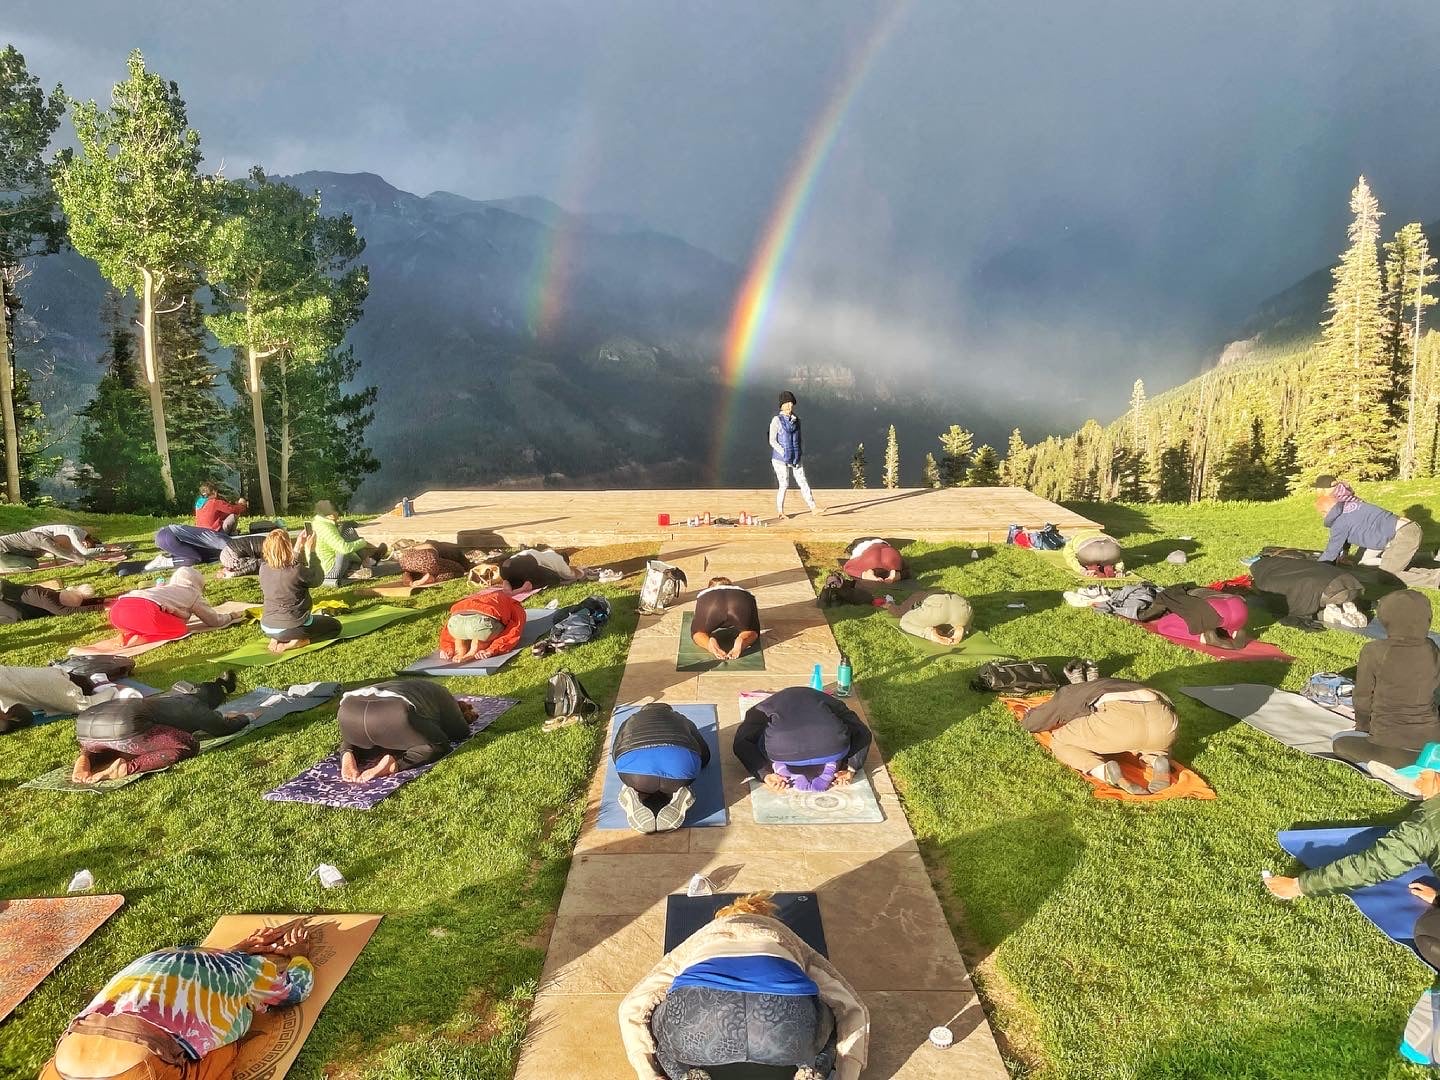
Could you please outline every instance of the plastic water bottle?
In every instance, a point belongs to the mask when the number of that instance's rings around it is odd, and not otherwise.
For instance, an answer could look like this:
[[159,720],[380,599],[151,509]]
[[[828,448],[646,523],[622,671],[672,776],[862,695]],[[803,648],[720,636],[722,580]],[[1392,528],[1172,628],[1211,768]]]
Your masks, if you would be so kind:
[[821,663],[815,663],[813,667],[811,682],[811,688],[817,691],[823,691],[824,687],[824,681]]
[[158,576],[155,580],[155,587],[163,587],[166,583],[166,578],[163,576]]
[[837,682],[836,695],[840,697],[847,697],[851,695],[853,674],[851,663],[848,657],[842,652],[837,672]]

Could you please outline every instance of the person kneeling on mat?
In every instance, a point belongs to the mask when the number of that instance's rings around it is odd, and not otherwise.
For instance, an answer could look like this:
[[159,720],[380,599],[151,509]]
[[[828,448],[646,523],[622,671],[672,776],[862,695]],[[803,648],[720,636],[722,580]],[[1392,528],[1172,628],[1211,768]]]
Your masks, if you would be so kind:
[[205,579],[195,567],[182,567],[174,571],[169,583],[125,593],[109,608],[108,617],[111,624],[120,634],[122,647],[154,642],[177,640],[189,635],[188,619],[193,616],[210,627],[225,627],[238,620],[240,616],[221,613],[210,607],[204,600]]
[[1434,697],[1440,686],[1440,650],[1428,636],[1432,615],[1430,600],[1421,593],[1406,589],[1386,595],[1377,604],[1377,618],[1388,636],[1368,643],[1360,650],[1354,692],[1355,730],[1336,734],[1331,745],[1336,756],[1374,772],[1370,764],[1380,763],[1382,778],[1393,781],[1393,774],[1382,767],[1397,769],[1415,764],[1420,752],[1430,742],[1440,742],[1440,714]]
[[853,541],[847,547],[846,560],[843,565],[844,573],[859,580],[883,582],[896,582],[908,577],[908,568],[898,549],[881,538],[866,538]]
[[1067,565],[1078,574],[1088,577],[1112,578],[1124,574],[1125,568],[1122,558],[1123,552],[1118,542],[1108,535],[1096,530],[1084,530],[1069,537],[1063,548],[1063,558]]
[[1316,498],[1316,507],[1329,531],[1329,541],[1319,557],[1322,562],[1336,563],[1342,561],[1351,546],[1363,550],[1358,559],[1359,565],[1373,565],[1409,585],[1435,588],[1440,571],[1410,569],[1423,541],[1421,525],[1358,498],[1349,484],[1327,476],[1317,480],[1316,486],[1325,492]]
[[[690,787],[710,761],[709,747],[692,721],[666,703],[654,702],[643,706],[628,717],[617,732],[611,750],[612,761],[622,784],[618,800],[632,827],[643,834],[679,829],[695,799]],[[664,803],[657,812],[647,801]]]
[[[1169,787],[1172,780],[1169,754],[1178,730],[1178,718],[1171,702],[1164,695],[1137,682],[1113,677],[1063,685],[1050,700],[1028,711],[1021,723],[1030,732],[1051,732],[1050,751],[1060,762],[1132,794],[1155,794]],[[1151,769],[1148,788],[1127,781],[1113,755],[1132,753]]]
[[1138,621],[1147,623],[1162,636],[1229,650],[1241,650],[1250,640],[1245,631],[1248,615],[1248,607],[1243,598],[1209,589],[1190,589],[1180,586],[1162,588],[1149,605],[1138,612]]
[[181,947],[159,950],[140,957],[112,978],[68,1027],[40,1075],[41,1080],[224,1080],[233,1077],[241,1039],[248,1033],[255,1014],[297,1005],[311,996],[316,972],[308,957],[312,941],[302,918],[277,927],[260,929],[230,948]]
[[[1369,847],[1324,866],[1306,870],[1296,877],[1272,876],[1263,878],[1266,888],[1277,898],[1288,900],[1348,894],[1401,877],[1419,865],[1440,868],[1440,782],[1440,772],[1422,770],[1415,785],[1424,801],[1401,823]],[[1435,1020],[1440,1013],[1440,986],[1425,990],[1409,1016],[1400,1049],[1402,1055],[1418,1064],[1433,1065],[1440,1061],[1440,1031]],[[1408,886],[1409,892],[1429,906],[1414,923],[1413,936],[1416,952],[1430,965],[1440,970],[1440,909],[1436,908],[1437,890],[1417,880]]]
[[458,701],[439,684],[425,679],[393,679],[346,693],[339,703],[338,721],[341,738],[341,778],[350,783],[364,782],[433,763],[450,753],[452,745],[466,738],[475,713],[470,703]]
[[1347,570],[1332,563],[1282,556],[1262,556],[1249,566],[1255,590],[1282,596],[1287,603],[1287,615],[1294,620],[1318,617],[1322,623],[1343,627],[1363,628],[1367,621],[1354,604],[1363,594],[1363,584]]
[[340,513],[330,500],[322,500],[316,503],[314,516],[306,528],[315,538],[314,552],[324,572],[324,585],[338,586],[351,579],[367,579],[373,576],[372,564],[385,559],[389,549],[385,544],[373,545],[359,537],[350,526],[342,523]]
[[219,553],[219,559],[222,569],[219,576],[223,578],[250,576],[258,574],[263,557],[263,549],[268,533],[248,533],[229,538],[225,546]]
[[748,709],[735,735],[734,752],[753,777],[775,791],[826,791],[832,786],[847,786],[863,767],[872,739],[871,731],[840,700],[809,687],[790,687],[775,693]]
[[891,613],[899,617],[901,629],[912,635],[949,647],[959,644],[973,624],[973,611],[967,599],[956,594],[944,592],[918,592],[890,608]]
[[130,687],[119,687],[110,699],[85,709],[76,720],[76,734],[81,750],[72,770],[72,782],[86,784],[165,769],[200,752],[199,735],[220,736],[238,733],[250,723],[250,716],[242,713],[227,718],[217,711],[227,694],[234,691],[236,674],[227,670],[220,678],[201,684],[177,683],[171,690],[146,698]]
[[270,640],[268,650],[277,655],[318,641],[335,639],[341,632],[341,624],[336,618],[313,612],[310,590],[322,582],[324,573],[315,553],[314,533],[303,534],[297,547],[285,530],[275,529],[264,538],[259,580],[264,602],[259,628]]
[[753,594],[724,577],[714,577],[698,595],[691,627],[693,643],[719,660],[737,659],[759,640],[761,627],[757,603]]
[[104,610],[105,600],[96,596],[94,588],[89,582],[58,589],[37,585],[26,586],[0,579],[0,625],[40,618]]
[[663,957],[623,1000],[618,1010],[622,1041],[638,1080],[685,1080],[697,1076],[731,1076],[726,1066],[748,1065],[761,1067],[741,1070],[746,1077],[772,1076],[779,1080],[859,1080],[868,1058],[869,1012],[859,995],[832,964],[777,918],[777,909],[768,891],[744,896],[717,911],[714,920]]
[[503,591],[487,591],[463,598],[450,607],[448,617],[439,630],[439,653],[448,661],[459,663],[503,655],[519,646],[527,618],[524,608]]

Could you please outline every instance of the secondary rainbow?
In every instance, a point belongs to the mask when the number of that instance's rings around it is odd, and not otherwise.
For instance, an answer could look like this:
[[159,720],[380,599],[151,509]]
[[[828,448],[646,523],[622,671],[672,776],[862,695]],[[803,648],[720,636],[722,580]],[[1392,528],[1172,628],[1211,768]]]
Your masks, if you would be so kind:
[[711,460],[711,480],[718,479],[731,438],[736,398],[776,293],[776,285],[820,175],[850,109],[882,49],[894,31],[907,4],[904,0],[891,7],[878,21],[864,46],[858,50],[815,123],[793,164],[770,215],[733,308],[724,343],[721,373],[723,389]]

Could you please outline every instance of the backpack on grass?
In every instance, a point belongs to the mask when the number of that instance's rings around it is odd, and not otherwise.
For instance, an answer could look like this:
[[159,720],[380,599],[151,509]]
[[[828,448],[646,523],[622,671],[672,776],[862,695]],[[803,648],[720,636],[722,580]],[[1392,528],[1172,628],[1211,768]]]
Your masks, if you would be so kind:
[[550,677],[546,690],[545,709],[548,719],[544,725],[544,730],[551,731],[578,723],[590,723],[599,711],[599,706],[588,694],[578,679],[565,668]]
[[678,599],[688,583],[686,575],[679,568],[658,560],[652,560],[647,563],[646,573],[640,593],[639,612],[643,614],[659,614]]
[[980,667],[971,685],[974,690],[1022,694],[1058,690],[1062,683],[1047,665],[1033,661],[994,661]]

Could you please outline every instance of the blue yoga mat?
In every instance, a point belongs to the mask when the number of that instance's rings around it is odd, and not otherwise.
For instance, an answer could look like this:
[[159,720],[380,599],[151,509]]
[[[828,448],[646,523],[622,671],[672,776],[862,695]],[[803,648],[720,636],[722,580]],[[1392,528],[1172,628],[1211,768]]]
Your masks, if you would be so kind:
[[[1384,640],[1387,636],[1385,629],[1377,619],[1372,618],[1364,628],[1341,628],[1374,640]],[[1431,641],[1440,646],[1440,632],[1432,630],[1428,635]]]
[[[728,812],[725,805],[719,748],[717,707],[712,704],[677,704],[675,709],[694,723],[710,749],[710,761],[690,788],[696,799],[685,817],[684,828],[723,826],[728,824]],[[630,829],[625,813],[617,801],[622,784],[608,755],[600,808],[596,825],[597,829]],[[638,709],[634,705],[616,709],[613,716],[609,739],[611,744],[622,722]]]
[[[1347,894],[1361,912],[1388,937],[1414,951],[1415,947],[1413,933],[1416,921],[1431,908],[1409,893],[1408,884],[1418,880],[1440,888],[1440,884],[1431,868],[1422,864],[1416,866],[1400,877]],[[1280,846],[1309,868],[1324,866],[1367,848],[1391,830],[1382,826],[1365,828],[1349,827],[1282,831],[1276,835]]]

